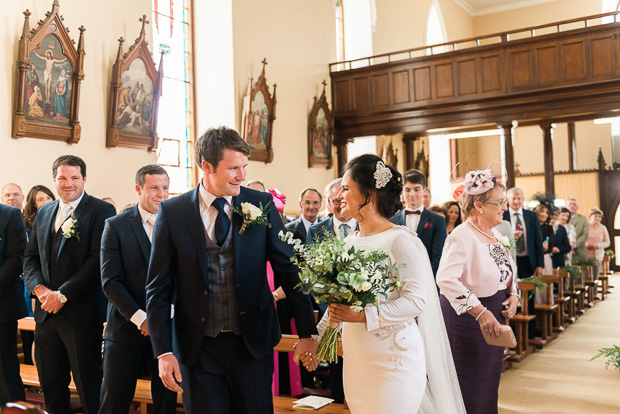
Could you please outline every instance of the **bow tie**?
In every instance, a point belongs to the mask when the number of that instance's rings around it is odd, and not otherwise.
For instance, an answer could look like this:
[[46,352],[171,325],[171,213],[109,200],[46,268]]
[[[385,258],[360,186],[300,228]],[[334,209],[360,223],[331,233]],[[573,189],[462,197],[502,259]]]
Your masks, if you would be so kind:
[[417,210],[413,211],[409,210],[405,210],[405,214],[408,215],[412,214],[416,215],[420,215],[422,214],[421,211]]

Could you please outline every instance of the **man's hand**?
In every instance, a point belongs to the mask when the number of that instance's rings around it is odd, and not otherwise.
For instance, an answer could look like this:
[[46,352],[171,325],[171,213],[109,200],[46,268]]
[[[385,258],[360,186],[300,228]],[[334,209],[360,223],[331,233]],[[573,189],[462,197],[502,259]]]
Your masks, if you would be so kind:
[[147,320],[146,320],[141,324],[140,329],[140,331],[143,336],[149,336],[149,332],[147,324]]
[[180,385],[182,380],[180,369],[177,359],[172,353],[158,358],[159,375],[164,385],[172,391],[182,393],[184,392]]
[[553,246],[552,253],[554,254],[558,254],[560,252],[559,249],[560,248],[554,247]]
[[534,273],[535,276],[541,276],[543,273],[543,267],[536,267]]
[[300,363],[306,368],[306,370],[310,372],[315,370],[318,365],[318,360],[315,359],[313,355],[312,356],[309,352],[305,352],[307,353],[302,354],[299,359]]
[[49,313],[54,314],[58,313],[65,305],[59,301],[58,296],[58,291],[52,291],[45,287],[46,290],[38,297],[41,302],[41,308],[45,311]]
[[318,360],[314,359],[314,355],[316,352],[318,341],[314,339],[310,338],[301,338],[295,346],[294,356],[293,354],[295,364],[299,366],[300,358],[302,355],[306,354],[306,358],[309,355],[313,360],[315,365],[314,368],[316,368],[316,364],[318,364]]
[[515,239],[516,240],[517,240],[523,235],[523,231],[521,230],[515,230],[513,234],[513,235]]

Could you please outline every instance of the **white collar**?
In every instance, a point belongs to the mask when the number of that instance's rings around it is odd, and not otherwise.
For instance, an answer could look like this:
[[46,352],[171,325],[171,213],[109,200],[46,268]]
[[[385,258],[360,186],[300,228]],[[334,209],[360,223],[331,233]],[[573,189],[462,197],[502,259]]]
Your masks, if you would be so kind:
[[308,228],[313,225],[317,223],[318,221],[316,218],[314,222],[311,222],[304,217],[302,213],[301,217],[302,221],[304,224],[306,228]]
[[138,203],[138,209],[143,223],[147,223],[147,220],[152,216],[157,216],[157,213],[152,214],[146,210]]
[[[201,181],[199,185],[199,194],[206,207],[209,208],[213,202],[218,197],[209,192],[204,186]],[[232,200],[233,196],[229,195],[225,196],[223,196],[223,197],[229,205],[232,205]]]
[[424,205],[421,205],[421,206],[415,209],[412,209],[408,207],[405,208],[405,210],[410,211],[420,211],[418,212],[423,213],[424,209]]
[[510,215],[511,216],[515,215],[513,214],[518,214],[522,216],[523,218],[523,210],[522,206],[519,210],[516,211],[509,207]]
[[79,198],[75,200],[68,203],[66,203],[61,199],[60,198],[59,208],[62,207],[62,204],[68,204],[73,210],[74,211],[76,210],[81,201],[84,196],[85,192],[83,191]]

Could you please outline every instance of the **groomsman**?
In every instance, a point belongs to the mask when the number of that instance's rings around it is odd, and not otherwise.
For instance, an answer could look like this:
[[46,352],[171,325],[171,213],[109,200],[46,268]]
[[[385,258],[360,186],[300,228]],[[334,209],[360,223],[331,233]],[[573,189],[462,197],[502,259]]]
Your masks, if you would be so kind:
[[22,261],[26,244],[26,234],[22,216],[17,208],[10,207],[0,204],[0,407],[10,401],[25,400],[24,388],[20,375],[19,361],[17,355],[17,320],[28,315],[24,299],[23,286],[21,278],[22,268]]
[[177,394],[165,388],[159,376],[156,360],[153,355],[146,318],[146,280],[151,248],[152,234],[160,203],[169,198],[169,178],[164,168],[153,164],[142,167],[137,171],[135,179],[135,188],[138,195],[138,204],[130,210],[107,220],[104,228],[101,245],[101,279],[104,292],[109,301],[107,325],[105,333],[105,349],[103,370],[104,378],[101,391],[101,403],[100,414],[128,413],[135,392],[136,382],[142,367],[145,366],[151,378],[151,387],[155,414],[172,414],[176,412]]
[[396,224],[406,226],[416,233],[426,248],[428,253],[434,275],[436,275],[447,233],[444,217],[425,208],[423,202],[426,185],[426,177],[420,171],[412,169],[406,172],[403,177],[404,185],[402,194],[405,201],[405,208],[392,217],[391,221]]
[[[281,241],[278,235],[284,228],[271,194],[252,190],[240,185],[245,180],[250,146],[232,129],[222,127],[208,130],[196,143],[196,160],[204,175],[199,185],[193,190],[161,204],[155,225],[147,281],[147,320],[155,354],[159,360],[160,376],[168,389],[182,392],[185,413],[248,413],[265,414],[274,412],[271,388],[273,373],[273,348],[281,338],[273,297],[269,287],[266,272],[268,259],[273,269],[275,278],[281,284],[293,313],[300,340],[293,355],[296,362],[301,354],[314,353],[317,342],[310,338],[316,331],[312,306],[308,297],[294,288],[299,283],[298,270],[290,261],[293,251],[291,246]],[[237,211],[243,203],[268,206],[263,216],[272,227],[256,222],[246,223],[242,231],[243,218]],[[175,306],[174,324],[170,317],[170,307],[173,302]]]
[[576,235],[576,245],[574,249],[575,253],[572,260],[587,260],[587,250],[585,244],[589,237],[589,226],[588,219],[584,216],[578,213],[579,205],[576,199],[573,198],[568,200],[567,207],[571,213],[571,223],[575,227]]
[[305,188],[300,194],[300,200],[299,204],[302,209],[302,213],[299,218],[285,225],[287,230],[294,231],[298,231],[302,237],[302,241],[306,241],[308,229],[319,221],[317,218],[321,205],[321,195],[316,189],[310,188]]
[[21,187],[16,184],[12,183],[8,183],[3,187],[1,197],[2,204],[12,207],[18,208],[21,211],[23,207],[24,197]]
[[98,413],[102,373],[101,366],[101,343],[106,301],[101,288],[100,273],[100,256],[101,238],[106,220],[115,214],[115,208],[110,204],[87,194],[84,190],[86,179],[86,164],[78,156],[66,155],[58,158],[52,165],[53,178],[60,199],[46,204],[38,210],[26,251],[24,265],[25,280],[28,292],[36,297],[35,316],[35,360],[45,399],[46,410],[51,414],[69,414],[71,371],[85,414]]

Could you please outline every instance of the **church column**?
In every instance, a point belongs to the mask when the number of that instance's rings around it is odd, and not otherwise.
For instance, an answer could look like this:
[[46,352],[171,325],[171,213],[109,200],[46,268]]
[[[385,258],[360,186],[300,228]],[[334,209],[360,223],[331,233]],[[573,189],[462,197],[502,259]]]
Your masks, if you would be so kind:
[[569,156],[568,171],[573,173],[577,168],[577,157],[576,144],[575,123],[573,122],[567,123],[568,139],[568,158]]
[[553,150],[553,129],[556,125],[550,122],[546,122],[539,125],[543,131],[544,162],[545,191],[546,193],[555,194],[554,177]]
[[403,136],[403,141],[405,145],[405,171],[409,170],[414,168],[415,163],[414,156],[414,142],[418,137],[414,134],[408,134]]
[[344,173],[344,169],[348,161],[348,155],[347,146],[348,142],[345,138],[345,140],[336,142],[334,144],[336,147],[336,152],[337,166],[338,176],[341,177]]
[[506,186],[509,190],[509,188],[515,187],[515,169],[514,150],[513,125],[511,122],[510,124],[498,125],[498,127],[502,129],[502,136],[504,143],[504,159],[505,167],[507,171],[506,182]]

